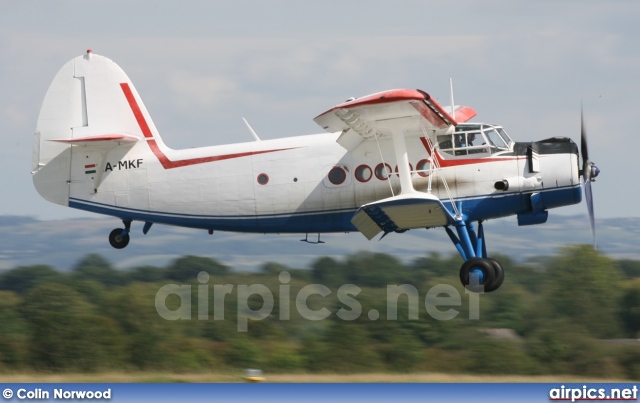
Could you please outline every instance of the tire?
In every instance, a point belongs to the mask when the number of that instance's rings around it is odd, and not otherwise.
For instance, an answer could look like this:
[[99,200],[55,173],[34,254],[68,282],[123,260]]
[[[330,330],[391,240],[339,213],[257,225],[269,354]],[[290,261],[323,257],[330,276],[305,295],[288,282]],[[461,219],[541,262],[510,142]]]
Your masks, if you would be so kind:
[[119,235],[125,230],[121,228],[117,228],[110,232],[109,238],[109,242],[112,247],[118,249],[123,249],[129,244],[130,238],[129,233],[122,237]]
[[[493,265],[489,260],[481,258],[471,258],[464,262],[460,270],[460,279],[463,286],[472,292],[484,292],[488,285],[492,285],[495,280],[496,271]],[[470,278],[473,278],[470,274],[476,270],[480,270],[482,278],[478,284],[470,284]]]
[[500,287],[504,280],[505,273],[500,263],[496,260],[491,258],[486,258],[491,263],[494,268],[495,274],[494,282],[489,285],[485,286],[485,292],[491,292],[496,290]]

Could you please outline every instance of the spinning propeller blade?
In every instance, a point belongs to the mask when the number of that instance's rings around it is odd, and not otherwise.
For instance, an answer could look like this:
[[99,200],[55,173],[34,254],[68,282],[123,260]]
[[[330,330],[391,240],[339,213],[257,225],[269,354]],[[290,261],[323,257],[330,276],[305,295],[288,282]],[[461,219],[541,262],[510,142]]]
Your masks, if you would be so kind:
[[584,120],[582,106],[581,109],[581,153],[583,161],[583,170],[589,159],[588,154],[588,147],[586,133],[584,125]]
[[583,184],[590,222],[592,232],[594,249],[596,249],[596,241],[595,218],[591,182],[595,181],[595,177],[599,174],[599,169],[589,159],[587,140],[586,132],[584,122],[582,107],[581,108],[581,142],[582,168],[581,173],[583,180]]

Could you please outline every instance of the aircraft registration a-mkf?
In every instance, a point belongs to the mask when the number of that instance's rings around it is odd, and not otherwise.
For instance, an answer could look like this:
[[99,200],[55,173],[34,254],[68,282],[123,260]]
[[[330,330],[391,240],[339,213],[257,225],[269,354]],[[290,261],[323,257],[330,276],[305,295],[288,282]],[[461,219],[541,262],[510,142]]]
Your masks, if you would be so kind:
[[36,127],[32,171],[35,188],[46,200],[73,208],[118,217],[125,227],[112,230],[108,242],[117,249],[128,245],[132,221],[141,221],[145,235],[154,223],[213,230],[261,233],[319,233],[329,233],[359,231],[370,240],[379,234],[401,233],[411,229],[443,227],[464,260],[459,275],[463,285],[487,292],[498,289],[505,275],[500,263],[487,257],[483,220],[516,215],[519,225],[541,224],[547,221],[548,209],[580,203],[584,186],[595,241],[591,183],[599,171],[588,157],[586,138],[582,130],[581,149],[583,163],[579,165],[578,146],[567,137],[556,137],[536,142],[514,142],[499,125],[468,122],[477,112],[466,106],[442,107],[424,91],[405,89],[387,91],[346,101],[322,113],[314,119],[327,133],[277,139],[249,142],[172,151],[163,142],[135,87],[121,68],[109,59],[89,52],[66,63],[53,80],[44,99]]

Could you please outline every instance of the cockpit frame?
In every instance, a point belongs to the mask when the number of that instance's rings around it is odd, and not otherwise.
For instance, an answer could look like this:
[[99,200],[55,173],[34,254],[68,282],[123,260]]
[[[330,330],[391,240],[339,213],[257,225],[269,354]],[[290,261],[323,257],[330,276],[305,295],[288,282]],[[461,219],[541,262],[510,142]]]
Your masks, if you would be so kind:
[[457,157],[471,157],[475,158],[482,157],[504,152],[511,151],[515,143],[507,134],[501,126],[488,124],[470,123],[462,123],[457,125],[454,132],[449,134],[437,135],[438,150],[446,156]]

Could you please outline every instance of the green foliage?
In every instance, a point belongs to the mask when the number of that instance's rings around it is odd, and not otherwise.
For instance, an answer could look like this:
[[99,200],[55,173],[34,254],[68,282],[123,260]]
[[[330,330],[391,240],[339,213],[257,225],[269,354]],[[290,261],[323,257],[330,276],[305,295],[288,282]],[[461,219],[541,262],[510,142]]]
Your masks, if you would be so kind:
[[47,369],[69,369],[94,370],[99,368],[103,363],[117,359],[122,345],[117,327],[112,320],[91,313],[91,306],[81,295],[68,286],[52,283],[36,287],[25,294],[20,310],[32,329],[32,338],[29,345],[29,351],[36,368]]
[[167,277],[166,270],[153,266],[140,266],[129,270],[126,274],[129,281],[140,282],[147,282],[151,283],[160,281]]
[[575,326],[585,326],[590,333],[600,338],[609,338],[619,336],[621,327],[618,312],[621,279],[621,275],[614,261],[609,258],[594,251],[589,244],[564,248],[559,255],[552,262],[548,271],[549,277],[553,279],[547,298],[548,303],[552,305],[555,316],[568,320]]
[[638,381],[640,380],[640,346],[633,345],[631,346],[626,346],[620,349],[617,353],[617,357],[624,372],[626,378],[631,380]]
[[627,278],[640,278],[640,261],[627,259],[623,259],[617,261],[618,266]]
[[[583,245],[562,249],[557,256],[532,258],[523,264],[498,256],[507,272],[503,287],[495,293],[480,295],[480,320],[469,320],[470,298],[459,285],[458,270],[461,263],[459,256],[431,254],[407,265],[386,254],[360,253],[340,260],[328,257],[318,258],[309,269],[292,269],[276,263],[265,263],[258,273],[237,273],[211,258],[184,256],[164,267],[141,266],[127,271],[116,271],[108,261],[96,254],[85,255],[70,272],[60,273],[45,265],[22,267],[0,274],[0,371],[44,370],[49,371],[114,371],[135,369],[153,371],[195,372],[257,367],[269,372],[327,372],[416,371],[465,372],[491,374],[572,374],[595,377],[640,379],[640,350],[634,345],[615,346],[621,342],[604,342],[603,338],[637,337],[640,328],[640,262],[628,260],[615,261]],[[262,320],[249,320],[247,333],[237,332],[238,285],[264,284],[275,296],[272,314]],[[171,282],[190,288],[192,320],[164,320],[155,309],[157,290]],[[424,303],[435,301],[425,294],[437,284],[452,285],[462,295],[457,318],[437,321],[428,313]],[[309,284],[322,284],[332,291],[326,296],[312,293],[306,301],[309,310],[328,309],[332,314],[323,321],[306,320],[296,308],[296,295]],[[388,285],[414,287],[417,292],[417,320],[408,314],[416,302],[402,294],[397,300],[397,319],[392,320],[387,304]],[[336,312],[355,308],[338,297],[338,289],[345,284],[353,284],[361,290],[355,298],[362,312],[355,320],[340,320]],[[198,320],[201,298],[197,276],[203,270],[212,276],[208,284],[208,320]],[[214,320],[214,285],[232,285],[232,292],[224,299],[224,320]],[[520,337],[508,339],[491,339],[483,329],[512,328]],[[283,284],[278,277],[282,271],[290,272],[289,301],[279,299]],[[247,302],[253,310],[261,309],[264,299],[255,293]],[[283,304],[290,304],[290,319],[279,320]],[[164,302],[172,310],[181,300],[173,295]],[[379,315],[368,317],[374,309]]]
[[445,277],[453,274],[457,274],[462,263],[462,259],[458,254],[454,254],[444,257],[440,254],[436,252],[432,252],[427,256],[416,259],[411,265],[411,268],[416,272],[420,279],[425,279],[437,277]]
[[286,266],[282,265],[278,263],[270,262],[268,262],[262,265],[260,270],[264,273],[266,273],[274,275],[279,275],[280,272],[287,271],[287,273],[290,269]]
[[73,278],[80,280],[89,280],[94,281],[105,286],[111,287],[125,284],[125,278],[121,273],[114,269],[108,261],[101,256],[96,254],[89,254],[79,261],[79,262],[73,270]]
[[383,346],[380,353],[385,366],[391,370],[401,372],[410,372],[416,369],[425,359],[425,350],[424,346],[417,337],[410,332],[405,331],[396,334],[390,337],[390,344]]
[[640,337],[640,278],[637,278],[624,289],[620,305],[620,316],[625,329],[628,331],[630,336],[635,337]]
[[199,372],[209,370],[219,365],[216,355],[212,353],[211,347],[201,340],[186,338],[177,338],[167,342],[163,346],[167,368],[175,372],[180,373]]
[[343,264],[330,257],[321,257],[311,265],[312,278],[315,283],[326,285],[341,285],[347,283],[347,274],[346,269]]
[[24,293],[40,284],[61,281],[62,275],[49,266],[41,265],[19,267],[8,272],[0,277],[0,290],[7,290],[19,293]]
[[545,371],[556,374],[573,374],[583,376],[607,378],[613,378],[619,375],[619,369],[614,361],[610,358],[602,344],[590,336],[584,328],[577,327],[569,322],[560,320],[551,322],[541,328],[526,341],[528,354],[545,367]]
[[224,357],[227,364],[230,366],[238,368],[250,368],[259,367],[263,362],[263,352],[258,343],[247,337],[243,334],[239,334],[229,343],[229,347]]
[[380,360],[377,353],[371,347],[371,341],[365,326],[359,323],[339,321],[335,320],[332,324],[329,330],[324,337],[324,341],[329,347],[324,350],[324,354],[320,358],[318,364],[318,370],[322,371],[341,372],[349,373],[358,372],[370,372],[380,368]]
[[462,365],[465,370],[471,373],[496,375],[505,373],[512,374],[529,375],[538,374],[539,370],[535,362],[517,342],[509,340],[491,340],[476,333],[476,337],[469,338],[465,354],[465,358]]
[[196,281],[197,277],[200,272],[205,272],[211,275],[223,275],[228,272],[228,268],[215,260],[207,257],[189,256],[185,256],[175,260],[167,269],[166,275],[168,279],[176,281],[180,283],[186,283]]
[[270,372],[296,372],[304,369],[304,358],[295,346],[279,345],[270,353],[266,364],[266,369]]
[[528,322],[527,313],[528,309],[534,302],[533,297],[523,289],[514,285],[510,285],[491,295],[490,301],[486,301],[490,306],[485,315],[491,321],[491,327],[513,329],[519,332],[523,331],[523,323]]
[[128,335],[127,340],[123,347],[126,361],[137,368],[146,370],[169,367],[167,351],[164,344],[178,333],[178,330],[167,321],[162,319],[156,311],[154,302],[157,289],[147,287],[143,284],[134,284],[111,292],[105,300],[105,311],[107,315],[117,322],[121,329]]
[[348,258],[345,264],[347,268],[347,282],[361,286],[380,287],[385,287],[390,284],[402,284],[411,282],[411,278],[409,270],[398,260],[392,256],[378,253],[360,253]]

